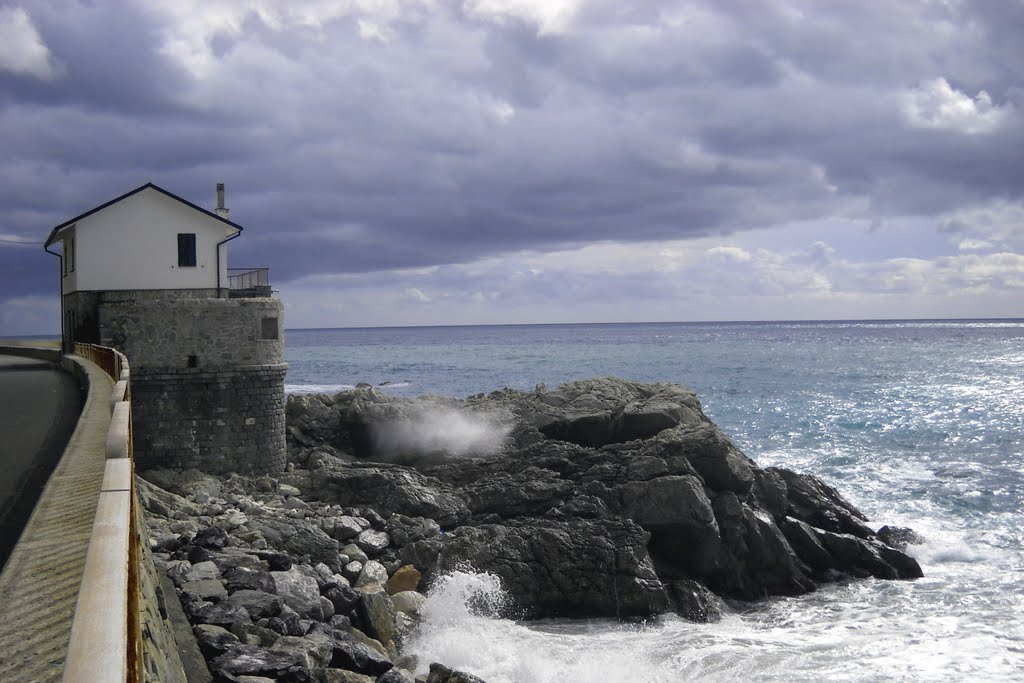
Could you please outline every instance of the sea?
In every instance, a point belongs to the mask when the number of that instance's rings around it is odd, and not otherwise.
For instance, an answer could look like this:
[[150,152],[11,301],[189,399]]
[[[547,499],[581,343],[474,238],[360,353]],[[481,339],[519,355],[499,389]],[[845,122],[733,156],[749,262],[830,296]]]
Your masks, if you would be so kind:
[[432,394],[463,397],[504,387],[526,390],[596,375],[681,383],[695,389],[708,415],[760,466],[778,465],[822,477],[867,514],[876,528],[886,524],[913,527],[927,542],[910,548],[926,575],[915,581],[860,580],[824,587],[809,595],[730,605],[719,623],[695,624],[670,615],[630,625],[608,620],[517,621],[507,617],[507,599],[496,577],[467,569],[444,577],[431,588],[422,623],[404,647],[422,662],[440,661],[494,683],[740,681],[1024,681],[1024,320],[872,321],[600,324],[287,330],[288,392],[336,392],[365,381],[396,397]]

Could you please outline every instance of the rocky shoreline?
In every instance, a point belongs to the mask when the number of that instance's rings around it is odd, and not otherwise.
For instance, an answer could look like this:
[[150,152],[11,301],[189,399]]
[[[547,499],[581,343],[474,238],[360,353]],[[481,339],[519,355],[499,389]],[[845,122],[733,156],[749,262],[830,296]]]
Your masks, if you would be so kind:
[[290,396],[288,402],[289,471],[274,477],[212,476],[197,472],[142,472],[137,491],[146,513],[155,560],[173,581],[214,680],[253,683],[270,680],[334,683],[471,682],[480,679],[401,653],[402,643],[414,630],[432,580],[464,565],[499,577],[511,600],[509,616],[645,618],[672,611],[697,622],[718,619],[725,601],[807,593],[823,583],[859,578],[906,579],[922,576],[919,564],[902,550],[918,540],[910,530],[885,527],[876,533],[859,511],[820,479],[781,468],[758,468],[706,417],[696,396],[683,386],[599,378],[526,393],[507,389],[462,400],[438,397],[390,398],[367,386],[335,395]]

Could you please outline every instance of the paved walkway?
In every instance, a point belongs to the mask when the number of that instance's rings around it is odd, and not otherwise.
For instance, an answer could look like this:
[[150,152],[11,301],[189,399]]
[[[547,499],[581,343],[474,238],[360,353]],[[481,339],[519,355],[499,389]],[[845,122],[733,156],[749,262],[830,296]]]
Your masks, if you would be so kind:
[[48,479],[75,428],[82,405],[82,389],[77,379],[51,362],[16,356],[0,355],[0,438],[0,531],[0,568],[4,565]]
[[61,681],[72,623],[105,465],[105,439],[110,419],[109,397],[114,386],[109,377],[93,364],[85,363],[91,389],[71,440],[45,487],[29,520],[0,577],[0,681]]

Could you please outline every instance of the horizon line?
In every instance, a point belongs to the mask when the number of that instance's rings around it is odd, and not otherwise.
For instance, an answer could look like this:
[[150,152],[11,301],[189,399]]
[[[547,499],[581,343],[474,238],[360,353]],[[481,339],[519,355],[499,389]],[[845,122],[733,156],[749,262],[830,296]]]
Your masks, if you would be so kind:
[[[858,319],[846,318],[824,319],[754,319],[662,321],[556,322],[521,323],[469,323],[401,325],[345,326],[321,327],[286,327],[284,331],[353,330],[390,329],[426,329],[449,328],[490,327],[534,327],[618,325],[704,325],[712,324],[731,325],[756,324],[809,324],[832,323],[910,323],[941,322],[1019,322],[1024,323],[1024,317],[980,317],[978,318],[870,318]],[[32,334],[0,336],[0,340],[23,340],[59,338],[59,333],[38,333]]]
[[842,318],[830,319],[785,319],[733,320],[647,321],[569,322],[505,323],[460,323],[444,324],[345,326],[317,327],[286,327],[284,331],[396,329],[423,329],[446,328],[486,327],[563,326],[612,325],[695,325],[718,324],[796,324],[841,323],[962,322],[1024,322],[1024,317],[981,317],[979,318],[875,318],[853,319]]

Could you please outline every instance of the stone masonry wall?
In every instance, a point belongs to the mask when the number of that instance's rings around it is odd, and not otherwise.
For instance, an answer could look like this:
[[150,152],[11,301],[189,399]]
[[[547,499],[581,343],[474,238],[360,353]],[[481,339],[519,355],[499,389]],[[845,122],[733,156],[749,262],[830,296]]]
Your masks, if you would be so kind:
[[[185,300],[199,300],[214,299],[220,296],[217,289],[193,289],[189,290],[139,290],[117,291],[80,291],[64,295],[64,332],[69,340],[97,344],[101,344],[100,321],[100,310],[110,304],[118,304],[147,302],[154,307],[164,306],[171,302],[179,303]],[[222,296],[227,297],[227,289]]]
[[131,381],[135,459],[139,469],[162,468],[194,468],[213,473],[264,473],[284,470],[286,463],[284,381],[287,365],[281,364],[244,367],[226,370],[185,369],[138,373],[134,368]]
[[149,545],[150,536],[138,502],[134,497],[132,533],[136,536],[138,585],[139,591],[138,617],[141,628],[141,655],[142,680],[146,683],[189,683],[182,663],[169,612],[168,602],[178,600],[176,593],[166,594],[160,580],[160,574],[155,564]]
[[[275,298],[228,299],[214,298],[185,299],[163,296],[157,291],[138,290],[131,292],[107,292],[99,306],[98,323],[101,343],[116,347],[128,356],[133,368],[145,371],[170,368],[188,368],[225,369],[239,366],[276,364],[284,361],[283,303]],[[273,323],[265,330],[265,320]]]
[[271,297],[223,299],[217,290],[125,290],[97,292],[76,292],[65,297],[65,311],[73,312],[76,339],[111,346],[123,352],[130,361],[135,455],[139,468],[193,468],[220,474],[229,472],[260,473],[281,471],[286,463],[284,407],[284,326],[282,301]]

